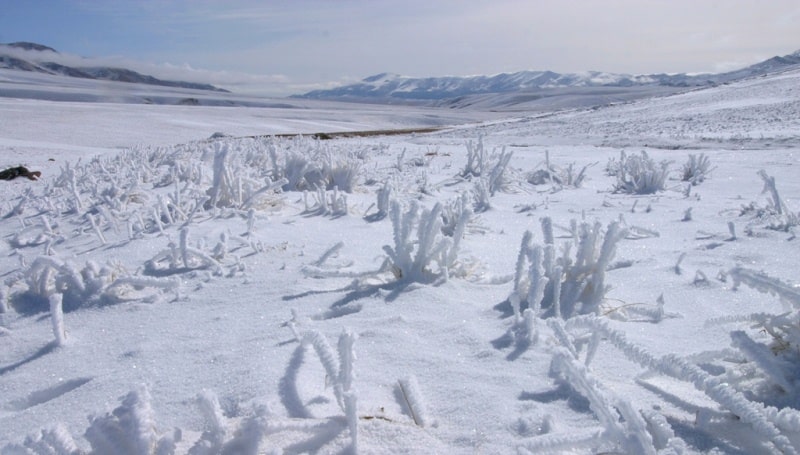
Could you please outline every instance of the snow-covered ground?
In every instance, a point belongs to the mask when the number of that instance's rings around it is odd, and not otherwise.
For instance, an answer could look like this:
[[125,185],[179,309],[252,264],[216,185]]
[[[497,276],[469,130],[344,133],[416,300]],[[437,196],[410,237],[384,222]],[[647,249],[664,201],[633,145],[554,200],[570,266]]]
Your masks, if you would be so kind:
[[[799,71],[689,93],[600,108],[502,120],[476,111],[458,119],[433,110],[356,105],[334,110],[259,109],[75,103],[4,99],[0,103],[0,164],[42,170],[41,181],[2,181],[0,265],[3,312],[0,316],[0,445],[4,453],[171,453],[244,453],[794,453],[800,449],[798,326],[800,247],[794,232],[800,222],[800,90]],[[217,130],[235,136],[443,124],[461,124],[435,133],[317,141],[309,138],[207,138]],[[709,168],[684,182],[684,168],[692,157]]]

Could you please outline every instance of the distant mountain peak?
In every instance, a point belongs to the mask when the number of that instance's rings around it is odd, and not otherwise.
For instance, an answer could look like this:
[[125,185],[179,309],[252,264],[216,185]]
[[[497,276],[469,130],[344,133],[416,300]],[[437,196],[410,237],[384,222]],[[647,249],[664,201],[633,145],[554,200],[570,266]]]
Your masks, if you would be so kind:
[[7,46],[26,50],[43,51],[49,51],[54,53],[58,53],[56,50],[50,47],[36,43],[30,42],[26,42],[23,41],[19,42],[15,42],[6,44]]
[[[57,75],[87,79],[104,80],[172,87],[222,92],[228,91],[209,84],[179,81],[162,80],[152,76],[142,74],[126,68],[104,67],[72,67],[48,59],[59,60],[48,53],[59,54],[56,50],[50,47],[36,43],[28,42],[15,42],[6,44],[0,44],[0,68]],[[3,51],[8,48],[17,49],[27,51],[36,51],[27,53]],[[43,52],[40,56],[34,53]]]
[[363,78],[362,82],[370,83],[374,83],[383,80],[397,79],[403,77],[398,74],[386,72]]

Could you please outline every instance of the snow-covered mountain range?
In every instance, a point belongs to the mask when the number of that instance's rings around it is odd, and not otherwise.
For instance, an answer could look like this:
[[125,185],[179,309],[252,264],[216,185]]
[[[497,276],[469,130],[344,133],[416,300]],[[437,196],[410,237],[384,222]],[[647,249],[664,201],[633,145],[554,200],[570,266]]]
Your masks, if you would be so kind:
[[317,90],[296,96],[303,98],[326,99],[338,99],[373,102],[406,100],[419,101],[454,101],[467,96],[491,94],[537,92],[555,89],[658,87],[678,88],[708,86],[765,74],[800,65],[800,50],[782,57],[775,57],[739,70],[717,74],[662,74],[636,75],[589,71],[577,73],[558,73],[551,71],[524,71],[486,76],[472,76],[464,77],[454,76],[417,78],[388,73],[382,73],[368,77],[357,83],[326,90]]
[[[75,67],[51,61],[60,54],[54,49],[44,45],[28,42],[15,42],[7,44],[0,44],[0,68],[1,68],[87,79],[136,83],[151,85],[223,92],[228,91],[208,84],[180,81],[163,80],[128,69],[124,68],[100,66],[84,67]],[[18,51],[27,51],[22,53]]]

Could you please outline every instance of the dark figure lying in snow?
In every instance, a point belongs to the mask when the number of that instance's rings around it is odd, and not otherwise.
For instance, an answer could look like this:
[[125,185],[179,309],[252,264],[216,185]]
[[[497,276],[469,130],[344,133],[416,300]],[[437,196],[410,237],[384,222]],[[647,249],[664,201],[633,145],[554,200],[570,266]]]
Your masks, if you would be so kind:
[[26,177],[31,180],[37,180],[41,176],[41,172],[37,171],[30,171],[26,168],[22,166],[11,168],[1,171],[0,172],[0,180],[10,180],[14,179],[18,177]]

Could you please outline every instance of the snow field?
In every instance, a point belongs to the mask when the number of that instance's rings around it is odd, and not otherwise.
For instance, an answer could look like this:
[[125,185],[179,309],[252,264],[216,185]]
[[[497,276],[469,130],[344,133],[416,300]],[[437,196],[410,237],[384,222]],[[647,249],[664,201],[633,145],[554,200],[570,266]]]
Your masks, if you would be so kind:
[[[794,235],[800,186],[794,175],[797,142],[795,73],[633,104],[447,130],[433,134],[319,141],[308,139],[220,139],[165,146],[148,146],[50,164],[41,183],[9,181],[2,203],[2,266],[7,304],[0,331],[0,443],[9,454],[21,449],[25,436],[61,421],[60,441],[72,440],[78,450],[99,450],[86,428],[116,434],[86,421],[88,415],[103,416],[130,398],[122,407],[142,431],[126,428],[118,438],[139,441],[121,453],[170,453],[176,427],[182,431],[174,453],[305,453],[475,453],[590,453],[601,451],[644,453],[793,453],[798,443],[796,400],[796,270],[800,262]],[[525,231],[531,232],[530,248],[549,244],[541,220],[550,219],[554,257],[575,265],[582,250],[592,265],[613,222],[622,233],[602,278],[589,278],[576,306],[589,305],[589,294],[602,297],[588,315],[553,317],[538,297],[513,310],[514,279]],[[649,194],[615,192],[619,182],[607,169],[621,152],[667,163],[663,189]],[[697,186],[681,180],[683,163],[702,153],[714,168]],[[56,347],[49,297],[63,296],[66,340]],[[581,237],[581,222],[599,226],[595,253]],[[563,171],[572,163],[586,175],[578,184],[565,184]],[[531,184],[531,174],[542,169],[562,180]],[[774,179],[780,206],[760,175],[761,168]],[[344,333],[353,334],[352,348],[338,344]],[[732,319],[763,312],[757,323]],[[378,196],[390,186],[388,210]],[[333,183],[353,183],[350,193]],[[689,105],[697,113],[683,119]],[[38,453],[32,438],[26,449]]]

